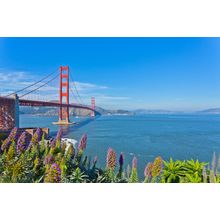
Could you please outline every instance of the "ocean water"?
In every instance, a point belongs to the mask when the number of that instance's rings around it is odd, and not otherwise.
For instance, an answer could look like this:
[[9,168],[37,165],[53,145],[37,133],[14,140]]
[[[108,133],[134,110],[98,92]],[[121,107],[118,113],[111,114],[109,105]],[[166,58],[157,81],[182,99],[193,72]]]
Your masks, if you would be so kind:
[[[105,164],[107,151],[109,147],[113,148],[117,153],[118,157],[122,151],[124,154],[126,167],[128,163],[130,166],[134,154],[138,160],[138,173],[142,179],[145,165],[159,155],[164,159],[168,160],[171,156],[174,159],[197,159],[210,162],[214,151],[218,155],[220,152],[220,115],[145,115],[143,116],[101,116],[94,119],[84,118],[71,118],[72,121],[79,121],[79,125],[72,125],[68,127],[63,127],[66,137],[72,138],[78,140],[85,132],[88,136],[88,141],[86,153],[92,159],[96,156],[98,156],[98,165],[103,167]],[[51,123],[57,121],[57,117],[44,117],[40,116],[20,115],[20,123],[21,127],[28,127],[32,126],[41,127],[50,127],[51,135],[55,135],[59,127]]]

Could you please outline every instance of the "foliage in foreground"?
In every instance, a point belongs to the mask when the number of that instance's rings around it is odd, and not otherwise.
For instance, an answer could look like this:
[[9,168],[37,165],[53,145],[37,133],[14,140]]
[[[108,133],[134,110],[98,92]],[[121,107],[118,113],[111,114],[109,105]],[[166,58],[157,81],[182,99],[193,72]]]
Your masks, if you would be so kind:
[[[51,141],[46,140],[42,130],[38,128],[31,138],[25,131],[19,135],[17,128],[14,128],[8,137],[1,145],[0,152],[0,182],[5,183],[92,183],[134,183],[143,182],[138,178],[137,163],[137,157],[133,158],[131,168],[128,164],[127,169],[124,168],[124,155],[121,153],[117,162],[116,152],[111,148],[108,149],[106,160],[106,167],[102,169],[96,167],[98,158],[96,157],[92,160],[83,154],[86,148],[87,140],[87,136],[83,135],[78,145],[77,149],[72,145],[67,145],[61,141],[62,131],[60,130],[55,138]],[[163,161],[161,157],[157,157],[154,161],[147,164],[144,173],[145,178],[144,183],[220,183],[220,175],[218,172],[218,161],[214,153],[211,168],[209,168],[209,164],[192,160],[183,161],[177,160]]]

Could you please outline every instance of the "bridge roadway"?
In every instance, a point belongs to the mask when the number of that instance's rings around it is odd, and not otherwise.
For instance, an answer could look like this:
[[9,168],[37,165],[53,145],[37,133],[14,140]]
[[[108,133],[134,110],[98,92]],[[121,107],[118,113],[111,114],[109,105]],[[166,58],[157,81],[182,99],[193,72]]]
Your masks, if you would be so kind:
[[[38,107],[36,106],[42,107],[40,106],[49,107],[67,107],[71,108],[86,109],[92,111],[94,111],[94,109],[89,106],[85,105],[77,104],[69,104],[69,105],[64,103],[60,104],[59,102],[47,101],[30,100],[26,99],[19,99],[19,106],[23,106]],[[0,103],[4,101],[5,102],[9,101],[13,101],[14,99],[15,98],[11,98],[1,97],[0,95]]]
[[34,107],[38,106],[41,107],[39,106],[50,107],[67,107],[71,108],[86,109],[91,111],[95,111],[90,106],[77,104],[69,104],[69,105],[64,103],[60,104],[59,102],[45,101],[29,100],[23,99],[19,99],[19,106],[29,106]]

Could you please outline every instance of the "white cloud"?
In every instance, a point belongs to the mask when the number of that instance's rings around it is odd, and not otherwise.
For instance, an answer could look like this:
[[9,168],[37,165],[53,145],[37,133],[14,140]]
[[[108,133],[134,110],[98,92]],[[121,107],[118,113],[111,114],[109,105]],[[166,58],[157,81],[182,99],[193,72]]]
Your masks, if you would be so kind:
[[131,97],[117,96],[111,96],[105,95],[101,95],[96,98],[103,101],[118,101],[129,100],[130,98]]
[[[90,105],[91,99],[92,96],[96,98],[97,105],[101,106],[120,106],[124,103],[125,105],[130,99],[129,97],[123,96],[112,95],[109,87],[104,85],[99,85],[86,82],[75,82],[77,89],[85,104]],[[21,71],[10,71],[12,72],[7,71],[5,72],[0,70],[0,95],[6,95],[30,85],[40,79],[29,72]],[[40,88],[40,91],[37,91],[24,97],[26,99],[32,99],[45,101],[48,100],[59,100],[59,77],[51,84],[47,85],[44,87]],[[70,90],[70,103],[73,99],[76,103],[76,98],[77,94],[75,90],[75,86],[70,82],[70,86],[75,95],[74,98]],[[20,98],[24,93],[32,90],[37,87],[43,85],[47,80],[39,83],[35,86],[31,87],[23,92],[19,93]],[[78,102],[82,102],[79,99]]]
[[[89,83],[79,82],[75,82],[75,84],[78,90],[80,91],[84,91],[99,90],[107,89],[110,87],[99,85]],[[70,85],[74,86],[73,83]]]

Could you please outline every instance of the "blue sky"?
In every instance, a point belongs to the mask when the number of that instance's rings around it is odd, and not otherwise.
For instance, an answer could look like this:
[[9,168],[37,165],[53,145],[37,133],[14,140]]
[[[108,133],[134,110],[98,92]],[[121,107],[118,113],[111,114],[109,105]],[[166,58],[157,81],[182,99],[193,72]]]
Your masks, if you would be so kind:
[[0,38],[0,93],[4,94],[19,88],[41,78],[54,70],[61,65],[69,65],[71,69],[71,73],[78,86],[82,98],[88,103],[91,96],[96,96],[97,105],[107,108],[136,109],[140,108],[153,109],[185,110],[189,111],[210,108],[220,107],[220,38]]

